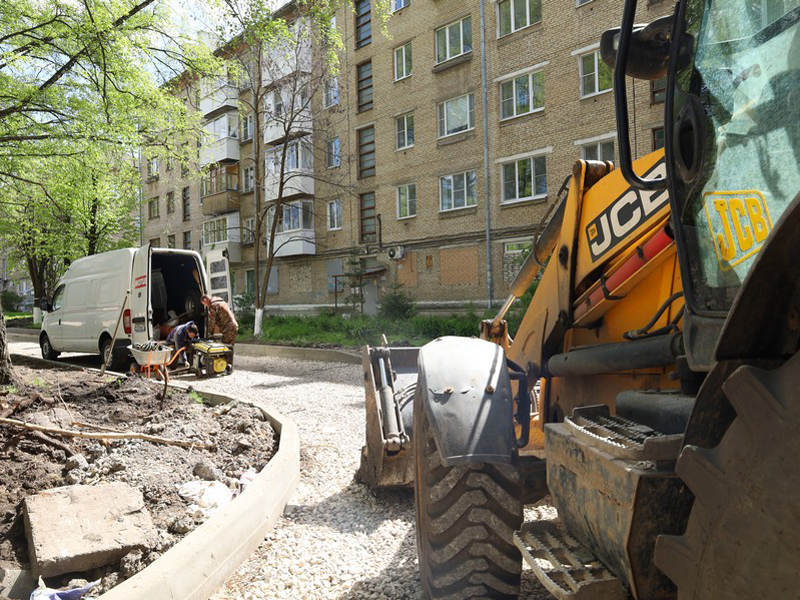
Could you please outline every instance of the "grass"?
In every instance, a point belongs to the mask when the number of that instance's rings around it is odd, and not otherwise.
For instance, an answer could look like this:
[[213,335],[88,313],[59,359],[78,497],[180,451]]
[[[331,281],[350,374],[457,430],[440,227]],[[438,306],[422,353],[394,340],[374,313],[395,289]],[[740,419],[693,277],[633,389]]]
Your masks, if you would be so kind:
[[200,404],[204,404],[205,400],[203,396],[196,391],[193,390],[188,393],[188,397],[193,401],[196,403]]
[[400,343],[419,346],[444,335],[475,336],[479,334],[480,316],[472,311],[466,315],[445,317],[437,316],[417,316],[404,320],[362,316],[348,318],[341,315],[321,315],[313,317],[288,316],[284,317],[265,317],[262,326],[262,336],[257,340],[253,335],[253,319],[241,319],[237,341],[299,346],[328,346],[355,347],[380,344],[382,334],[386,335],[389,342],[393,344]]
[[23,318],[32,318],[32,313],[18,312],[3,312],[4,316],[6,320],[18,319]]

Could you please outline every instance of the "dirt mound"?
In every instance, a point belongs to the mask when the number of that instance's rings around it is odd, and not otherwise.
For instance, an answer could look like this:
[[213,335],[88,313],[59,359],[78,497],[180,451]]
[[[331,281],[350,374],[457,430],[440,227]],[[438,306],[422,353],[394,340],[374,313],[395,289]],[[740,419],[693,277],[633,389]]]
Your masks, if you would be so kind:
[[[108,589],[147,565],[198,525],[200,519],[187,513],[188,502],[177,494],[178,485],[197,479],[218,480],[237,492],[241,476],[249,470],[260,471],[274,454],[277,435],[258,409],[242,403],[211,408],[203,403],[197,394],[169,391],[162,409],[160,395],[163,385],[136,377],[114,379],[80,371],[39,369],[30,365],[15,367],[22,385],[0,396],[0,416],[20,405],[25,407],[6,416],[49,429],[41,433],[6,424],[0,425],[0,561],[12,561],[27,569],[28,552],[20,509],[21,500],[42,490],[65,485],[121,481],[140,489],[159,533],[157,543],[132,560],[81,576],[90,580],[103,578],[102,589]],[[135,439],[125,440],[86,439],[60,436],[51,430],[64,429],[94,434],[129,432],[190,444],[190,448]],[[73,574],[47,582],[56,587],[74,578]]]

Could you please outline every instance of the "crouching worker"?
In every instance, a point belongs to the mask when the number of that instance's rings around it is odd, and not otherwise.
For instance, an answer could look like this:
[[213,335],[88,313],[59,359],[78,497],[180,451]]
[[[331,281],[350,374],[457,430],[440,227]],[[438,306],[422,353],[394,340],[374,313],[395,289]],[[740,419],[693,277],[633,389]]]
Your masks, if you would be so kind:
[[213,336],[216,334],[221,334],[223,343],[233,347],[238,329],[238,324],[230,307],[225,301],[218,297],[211,297],[204,294],[201,298],[201,302],[208,310],[208,335]]
[[[199,331],[197,326],[193,321],[189,321],[172,329],[166,339],[166,344],[175,348],[176,351],[190,345],[191,341],[199,335]],[[186,366],[188,362],[185,350],[181,351],[179,357],[173,361],[173,366]]]

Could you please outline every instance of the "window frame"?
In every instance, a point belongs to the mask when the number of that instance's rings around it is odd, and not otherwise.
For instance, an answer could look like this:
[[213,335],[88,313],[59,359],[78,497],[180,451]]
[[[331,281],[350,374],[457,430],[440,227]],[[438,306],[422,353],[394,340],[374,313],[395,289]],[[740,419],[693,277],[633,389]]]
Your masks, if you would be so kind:
[[[615,144],[616,137],[608,137],[610,138],[603,139],[593,142],[586,143],[580,145],[581,151],[581,158],[584,160],[610,160],[613,162],[616,155],[616,142]],[[613,155],[611,159],[603,159],[603,145],[611,143],[613,147]],[[586,149],[593,147],[597,150],[597,159],[586,158]]]
[[255,217],[249,217],[242,220],[240,227],[241,229],[241,240],[243,245],[250,245],[255,243],[255,236],[256,234],[255,229],[256,221]]
[[[434,37],[435,41],[434,45],[435,61],[435,65],[441,65],[451,60],[470,53],[473,51],[472,32],[471,15],[468,15],[434,30]],[[450,42],[451,40],[450,29],[455,25],[459,25],[459,32],[460,52],[450,55]],[[440,45],[439,38],[439,31],[447,30],[446,37],[446,57],[440,60],[440,56],[439,49]],[[464,36],[464,24],[469,20],[469,49],[465,51]]]
[[[651,129],[652,151],[656,151],[665,147],[665,130],[664,126],[659,126]],[[657,147],[657,135],[659,131],[661,134],[661,145]]]
[[[192,243],[192,233],[190,229],[189,231],[185,231],[184,230],[182,239],[183,249],[191,249]],[[188,240],[188,244],[187,246],[187,242]]]
[[323,109],[328,109],[339,104],[339,95],[338,76],[332,76],[326,79],[323,90]]
[[[437,129],[438,139],[442,139],[475,130],[475,114],[474,93],[471,92],[466,94],[437,103]],[[448,128],[447,121],[447,107],[448,103],[463,99],[467,98],[468,107],[467,105],[468,127],[451,133],[447,133]],[[442,125],[444,122],[444,134],[442,133],[443,129]]]
[[166,208],[167,214],[173,214],[175,211],[175,204],[174,191],[169,191],[166,195]]
[[253,136],[253,124],[254,126],[253,118],[254,116],[252,110],[249,114],[245,115],[242,119],[242,131],[241,135],[240,142],[244,142],[252,140]]
[[337,168],[341,166],[341,153],[340,140],[339,136],[335,136],[328,139],[326,143],[326,168],[329,169]]
[[[326,223],[327,231],[338,231],[342,229],[342,212],[341,199],[335,199],[326,202]],[[339,207],[334,211],[331,210],[332,206]],[[334,226],[332,226],[331,217],[333,216]]]
[[[356,66],[357,113],[365,112],[374,108],[374,72],[372,66],[372,61],[368,60]],[[362,101],[362,93],[369,92],[369,101]],[[362,69],[369,66],[369,74],[365,77],[362,73]]]
[[242,193],[248,193],[253,191],[255,187],[255,166],[249,166],[242,169]]
[[[354,5],[354,17],[355,21],[354,42],[356,50],[364,47],[370,44],[372,39],[371,32],[371,0],[355,0]],[[366,7],[366,11],[360,12],[362,6]],[[361,37],[364,30],[366,33]]]
[[[499,81],[500,115],[500,121],[503,122],[523,116],[545,111],[544,88],[544,69],[542,68],[514,77],[510,77]],[[517,87],[517,81],[526,77],[529,90],[534,90],[529,92],[529,103],[530,109],[526,112],[518,112],[517,103],[518,98]],[[513,114],[509,116],[503,116],[504,106],[504,86],[510,83],[512,86],[512,93],[511,97],[513,109]],[[541,107],[535,107],[536,89],[535,83],[537,75],[540,75],[540,83],[542,102]]]
[[[415,146],[415,136],[414,113],[415,112],[411,111],[395,117],[395,137],[396,151],[406,150]],[[401,119],[403,124],[403,134],[405,145],[401,145],[399,144],[401,132],[400,127]],[[410,118],[411,126],[409,129],[409,119]],[[409,144],[409,137],[412,138]],[[409,131],[411,132],[411,135],[409,136]]]
[[[662,104],[665,102],[666,90],[667,85],[666,78],[655,80],[650,80],[650,104],[653,105],[658,104]],[[664,86],[663,89],[656,89],[656,83],[663,81]],[[659,100],[656,95],[660,93],[664,96]]]
[[[357,178],[362,179],[374,176],[376,175],[376,149],[375,124],[356,129],[358,154],[357,173]],[[361,135],[370,130],[372,131],[372,140],[364,142]],[[364,167],[364,157],[372,154],[372,164]],[[371,146],[371,150],[365,152],[363,148]]]
[[[400,81],[411,77],[413,73],[413,61],[412,42],[410,40],[404,44],[395,48],[393,53],[394,57],[394,81]],[[403,72],[402,76],[398,76],[398,68],[401,64],[403,68]],[[399,60],[398,55],[402,52],[402,61]],[[408,70],[406,72],[406,66],[408,66]]]
[[[580,98],[583,99],[593,97],[613,91],[613,75],[610,68],[606,66],[601,57],[599,47],[593,50],[578,55],[579,68]],[[584,87],[584,79],[586,74],[584,72],[583,59],[591,55],[594,59],[594,91],[586,93]],[[609,87],[601,90],[599,89],[600,81],[600,71],[601,65],[609,71]]]
[[[396,186],[396,220],[405,220],[417,217],[417,196],[416,189],[417,187],[415,182],[412,182]],[[401,192],[404,188],[406,192],[406,216],[402,215],[402,209]],[[412,200],[410,191],[413,189],[413,212],[411,212],[410,208]]]
[[392,13],[398,12],[404,8],[409,7],[411,0],[392,0]]
[[[505,161],[500,163],[500,202],[501,206],[508,206],[517,204],[543,200],[547,198],[548,193],[547,188],[547,175],[546,152],[539,152],[537,153],[515,157],[514,159]],[[532,195],[520,197],[519,192],[520,172],[519,168],[522,161],[530,161],[531,185]],[[513,164],[515,171],[515,183],[516,197],[512,199],[506,199],[506,167]],[[536,162],[538,158],[544,160],[544,173],[545,189],[544,193],[536,193],[536,183],[537,177],[543,176],[536,171]]]
[[[439,213],[447,213],[477,207],[477,198],[478,194],[477,187],[477,169],[470,169],[468,170],[439,176]],[[455,177],[463,175],[464,181],[464,206],[455,206]],[[452,208],[443,208],[444,193],[442,183],[442,181],[449,178],[451,182]],[[473,173],[475,182],[474,187],[474,203],[470,204],[467,203],[469,197],[468,176],[469,173]]]
[[[497,3],[497,39],[502,38],[542,22],[542,4],[541,0],[499,0]],[[516,3],[521,1],[525,2],[526,7],[526,11],[527,24],[519,27],[515,27]],[[508,32],[503,33],[502,22],[502,18],[503,4],[507,2],[510,7],[509,17],[510,21],[510,28]],[[531,21],[531,2],[539,2],[539,19],[535,21]]]
[[191,220],[191,198],[190,187],[187,186],[182,189],[182,220],[185,222]]
[[152,220],[159,219],[160,215],[159,196],[155,196],[148,200],[148,220]]
[[[201,230],[201,241],[203,246],[213,245],[220,243],[227,243],[229,240],[227,216],[221,216],[203,222]],[[222,227],[218,226],[222,223]]]
[[[359,243],[364,244],[373,243],[377,242],[378,225],[377,212],[377,207],[375,191],[359,193]],[[364,226],[366,222],[374,223],[374,231],[369,231],[365,233]],[[364,200],[366,196],[371,196],[372,205],[364,208]],[[370,211],[374,213],[365,217],[365,213]]]

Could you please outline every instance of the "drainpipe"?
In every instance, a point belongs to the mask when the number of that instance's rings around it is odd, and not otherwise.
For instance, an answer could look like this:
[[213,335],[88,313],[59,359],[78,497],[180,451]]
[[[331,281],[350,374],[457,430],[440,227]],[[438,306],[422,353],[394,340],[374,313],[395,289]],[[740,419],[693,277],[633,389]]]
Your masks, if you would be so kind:
[[486,35],[485,0],[480,0],[480,31],[482,96],[484,173],[484,193],[485,209],[487,284],[488,288],[488,295],[487,308],[492,309],[493,289],[493,278],[491,244],[491,217],[489,173],[490,175],[489,158],[488,101],[487,64],[486,53]]

